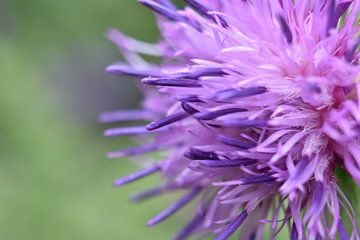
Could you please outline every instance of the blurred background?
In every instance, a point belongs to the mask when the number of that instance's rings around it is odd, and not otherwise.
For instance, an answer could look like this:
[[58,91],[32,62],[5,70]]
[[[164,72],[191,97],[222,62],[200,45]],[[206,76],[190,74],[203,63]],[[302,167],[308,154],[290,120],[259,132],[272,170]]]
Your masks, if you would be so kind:
[[136,165],[125,159],[109,160],[105,158],[106,151],[118,149],[132,143],[127,139],[105,139],[101,133],[106,127],[97,122],[97,116],[104,111],[136,107],[140,98],[133,79],[123,79],[106,74],[103,69],[112,62],[122,60],[119,51],[104,37],[108,27],[116,27],[127,34],[146,41],[156,41],[158,33],[152,13],[134,0],[0,0],[0,240],[57,240],[72,239],[76,240],[149,239],[168,239],[182,226],[186,211],[178,214],[155,228],[148,229],[144,226],[147,220],[158,213],[172,200],[170,195],[164,198],[151,200],[139,205],[129,205],[128,196],[137,191],[151,185],[157,181],[156,177],[118,189],[111,188],[112,181],[137,169]]
[[105,127],[97,122],[97,115],[103,111],[135,107],[138,103],[139,95],[132,79],[122,79],[105,74],[104,68],[112,62],[122,60],[115,46],[104,37],[108,27],[115,27],[134,37],[148,41],[156,41],[158,33],[152,13],[134,0],[0,0],[0,215],[0,240],[38,240],[49,239],[56,240],[73,239],[77,240],[122,239],[168,239],[180,226],[181,214],[160,226],[150,229],[145,229],[146,220],[159,213],[172,199],[157,199],[138,205],[129,204],[128,195],[153,183],[147,181],[117,189],[112,188],[112,181],[138,168],[125,159],[109,160],[105,158],[106,151],[118,149],[130,142],[125,140],[106,139],[101,135]]

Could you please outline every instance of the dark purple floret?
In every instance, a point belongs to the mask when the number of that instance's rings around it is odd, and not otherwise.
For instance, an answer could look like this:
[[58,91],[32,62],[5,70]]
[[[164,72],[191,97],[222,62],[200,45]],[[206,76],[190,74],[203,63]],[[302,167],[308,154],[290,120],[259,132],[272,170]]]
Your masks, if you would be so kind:
[[293,40],[293,37],[290,29],[289,26],[284,18],[280,13],[278,16],[278,17],[281,29],[284,36],[289,44],[291,44]]
[[350,239],[346,229],[342,220],[339,220],[338,226],[338,230],[339,238],[341,240],[348,240]]
[[197,163],[204,167],[215,168],[225,168],[234,167],[245,166],[250,165],[256,163],[256,160],[250,159],[236,159],[234,160],[221,160],[217,161],[211,160],[198,160]]
[[360,38],[357,38],[354,44],[350,48],[347,52],[347,54],[345,56],[345,60],[349,62],[349,64],[350,62],[351,64],[354,59],[354,57],[358,48],[360,44]]
[[177,14],[174,8],[157,3],[151,0],[138,0],[140,3],[148,7],[154,11],[155,12],[167,18],[172,21],[184,21],[185,19],[181,16]]
[[161,222],[171,216],[179,210],[186,205],[191,201],[201,192],[202,188],[200,187],[196,187],[190,191],[176,202],[171,205],[161,213],[150,220],[149,220],[147,224],[148,226],[152,226]]
[[335,4],[335,0],[327,0],[326,2],[328,6],[327,7],[328,14],[327,31],[328,31],[327,34],[329,34],[329,31],[334,28],[335,28],[338,22],[338,19],[336,19]]
[[158,78],[144,78],[141,83],[158,86],[177,87],[196,88],[198,88],[202,86],[202,85],[199,80],[189,79],[176,79]]
[[193,160],[219,160],[219,159],[218,155],[214,152],[212,152],[200,150],[196,148],[191,148],[189,151],[184,154],[185,156],[186,157]]
[[236,98],[248,97],[251,96],[264,93],[266,92],[266,88],[264,87],[252,87],[248,88],[240,89],[235,89],[233,88],[229,89],[221,90],[211,95],[210,99],[219,100],[217,101],[230,100]]
[[225,74],[221,68],[201,68],[203,69],[199,69],[193,70],[189,72],[183,72],[172,74],[167,76],[167,78],[172,79],[197,79],[201,77],[220,76],[224,75]]
[[123,64],[115,64],[106,68],[106,71],[109,73],[116,75],[126,75],[136,77],[143,77],[143,78],[152,76],[153,77],[160,77],[163,75],[158,72],[151,70],[134,69],[133,67]]
[[157,186],[140,192],[133,195],[130,199],[133,202],[139,202],[152,198],[161,194],[167,190],[166,187],[162,186]]
[[99,116],[99,120],[104,123],[122,122],[129,121],[134,121],[153,120],[157,116],[156,115],[148,111],[144,110],[121,110],[123,111],[105,112],[103,113]]
[[[212,15],[208,13],[212,11],[211,9],[210,9],[198,0],[183,0],[191,6],[197,11],[204,16],[215,22],[216,22],[216,18]],[[220,22],[223,27],[228,27],[228,25],[227,23],[222,17],[218,16],[218,18]]]
[[174,240],[184,240],[188,238],[193,233],[195,229],[199,227],[199,226],[203,220],[205,215],[205,211],[200,211],[202,212],[196,212],[194,216],[184,227],[173,239]]
[[259,184],[269,182],[275,181],[276,179],[269,174],[265,174],[263,175],[255,176],[247,178],[241,179],[242,183],[242,185]]
[[224,115],[240,112],[247,111],[246,109],[240,108],[227,108],[229,109],[224,109],[213,111],[201,112],[194,114],[194,116],[196,119],[203,120],[212,120],[216,118],[220,117]]
[[196,95],[184,95],[179,97],[178,96],[178,100],[181,102],[201,102],[200,98]]
[[297,229],[295,225],[295,224],[294,222],[291,229],[291,233],[290,240],[298,240],[298,234]]
[[150,131],[163,127],[181,120],[189,116],[188,113],[184,112],[177,112],[179,113],[175,113],[157,121],[151,123],[146,126],[146,128],[149,132]]
[[130,183],[145,177],[157,172],[161,169],[160,168],[159,166],[152,166],[148,168],[147,168],[131,174],[129,175],[116,180],[113,184],[113,186],[118,187],[128,183]]
[[198,111],[189,104],[185,102],[182,102],[181,105],[183,109],[186,113],[191,114],[191,115],[197,113]]
[[104,135],[105,136],[109,137],[113,137],[129,135],[140,135],[148,133],[148,132],[144,126],[135,126],[133,127],[127,127],[113,128],[105,130]]
[[263,127],[267,125],[268,124],[268,120],[264,119],[255,119],[251,120],[247,119],[231,119],[229,120],[225,120],[221,122],[221,125],[225,127],[243,128],[252,127]]
[[244,149],[247,149],[255,147],[256,145],[255,143],[247,142],[248,141],[243,141],[233,138],[228,137],[223,135],[219,135],[217,138],[220,142],[225,144],[231,146]]
[[139,146],[122,149],[118,151],[114,151],[108,152],[107,157],[110,158],[119,158],[127,156],[134,156],[143,154],[156,151],[160,148],[159,147],[158,145],[150,144],[147,144],[143,145],[139,145]]
[[351,4],[352,2],[352,0],[351,1],[338,3],[338,5],[336,7],[335,12],[334,21],[337,23],[341,17],[347,10]]
[[248,215],[247,210],[243,210],[243,212],[233,221],[226,227],[224,231],[217,236],[215,240],[226,240],[241,226],[246,219]]
[[176,11],[177,9],[177,8],[171,1],[167,0],[155,0],[156,2],[162,5],[171,10]]

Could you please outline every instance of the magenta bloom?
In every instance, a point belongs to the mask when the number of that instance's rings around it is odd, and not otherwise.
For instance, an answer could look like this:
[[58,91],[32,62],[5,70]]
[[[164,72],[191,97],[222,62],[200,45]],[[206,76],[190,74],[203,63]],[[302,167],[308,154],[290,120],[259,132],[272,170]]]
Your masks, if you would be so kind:
[[[354,211],[345,195],[338,185],[334,170],[341,167],[350,175],[355,183],[360,184],[360,72],[358,47],[360,43],[358,19],[360,0],[185,0],[188,6],[180,10],[168,0],[138,0],[157,13],[162,39],[158,44],[143,43],[128,37],[114,30],[109,31],[109,37],[121,50],[127,62],[110,65],[106,71],[118,75],[130,75],[141,79],[141,88],[145,96],[142,109],[107,113],[100,116],[104,122],[133,121],[139,124],[149,120],[149,125],[110,129],[105,132],[106,136],[140,135],[141,146],[108,153],[111,158],[140,155],[156,151],[165,156],[161,162],[147,157],[144,164],[150,167],[115,181],[114,186],[120,186],[157,172],[163,176],[165,184],[135,195],[134,200],[138,201],[168,192],[179,190],[185,191],[185,195],[147,223],[150,227],[169,217],[191,201],[198,201],[198,207],[187,225],[175,236],[176,240],[185,239],[192,234],[206,235],[213,232],[218,240],[227,239],[239,229],[239,239],[275,239],[284,226],[289,225],[289,239],[359,239]],[[152,55],[161,58],[161,65],[150,64],[143,59],[141,55]],[[347,230],[344,225],[343,220],[350,223]]]

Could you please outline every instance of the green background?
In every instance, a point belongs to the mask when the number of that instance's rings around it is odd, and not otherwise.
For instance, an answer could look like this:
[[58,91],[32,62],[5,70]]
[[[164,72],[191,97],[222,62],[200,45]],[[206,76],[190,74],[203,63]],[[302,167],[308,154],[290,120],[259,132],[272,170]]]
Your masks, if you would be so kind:
[[119,52],[105,37],[107,27],[116,27],[127,34],[146,41],[156,41],[158,33],[152,13],[134,0],[1,0],[0,5],[0,240],[56,240],[73,239],[77,240],[120,239],[169,239],[183,224],[183,220],[189,212],[189,208],[156,227],[151,229],[145,227],[146,220],[155,215],[173,199],[172,195],[135,205],[129,204],[128,197],[132,193],[152,185],[157,181],[156,177],[118,189],[112,188],[111,183],[115,179],[138,168],[125,159],[109,160],[105,158],[106,151],[120,148],[131,143],[127,140],[106,139],[101,135],[105,127],[97,122],[97,115],[103,111],[136,106],[139,98],[133,80],[109,76],[103,71],[106,65],[121,59]]
[[172,199],[158,199],[136,205],[129,204],[128,197],[131,193],[151,185],[148,181],[116,189],[111,186],[113,180],[136,169],[136,165],[130,163],[125,159],[110,160],[105,158],[106,151],[121,148],[129,142],[112,139],[106,139],[101,135],[105,127],[97,122],[97,116],[101,111],[136,106],[138,96],[132,80],[124,79],[109,76],[103,71],[106,65],[121,58],[119,51],[104,37],[108,27],[116,27],[128,34],[150,42],[157,38],[157,31],[152,13],[133,0],[1,0],[0,5],[0,216],[0,240],[55,240],[74,239],[78,240],[121,239],[168,239],[178,227],[180,216],[149,230],[144,226],[147,220],[158,213]]

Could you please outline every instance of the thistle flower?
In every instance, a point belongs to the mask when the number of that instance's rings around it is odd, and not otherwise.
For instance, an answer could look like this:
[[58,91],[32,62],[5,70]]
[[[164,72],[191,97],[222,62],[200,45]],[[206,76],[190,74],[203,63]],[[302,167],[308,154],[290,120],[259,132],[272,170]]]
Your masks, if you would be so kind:
[[[340,187],[334,172],[336,168],[342,168],[350,175],[356,184],[360,185],[360,75],[358,47],[360,43],[358,17],[360,0],[325,0],[319,1],[301,0],[185,0],[187,6],[181,10],[168,0],[138,0],[153,11],[157,14],[162,40],[155,44],[149,44],[130,38],[115,30],[109,31],[109,37],[119,48],[128,63],[117,63],[108,67],[107,72],[117,75],[130,75],[141,79],[141,88],[144,93],[143,109],[106,113],[100,117],[104,122],[131,121],[139,122],[151,121],[148,125],[108,129],[105,136],[144,135],[141,146],[108,153],[110,157],[136,156],[156,151],[164,152],[165,159],[161,161],[146,159],[150,167],[115,181],[114,185],[119,186],[159,172],[164,179],[164,185],[137,194],[133,200],[138,201],[176,190],[186,190],[185,195],[147,223],[150,227],[171,216],[191,201],[198,201],[198,208],[189,222],[173,239],[185,239],[193,234],[215,233],[217,240],[227,239],[241,227],[239,239],[264,239],[266,227],[270,230],[269,239],[275,239],[284,226],[289,225],[289,239],[360,239],[357,229],[355,215],[350,203]],[[143,59],[141,55],[151,55],[159,57],[162,63],[158,65],[150,64]],[[344,220],[351,222],[349,229],[344,228]]]

